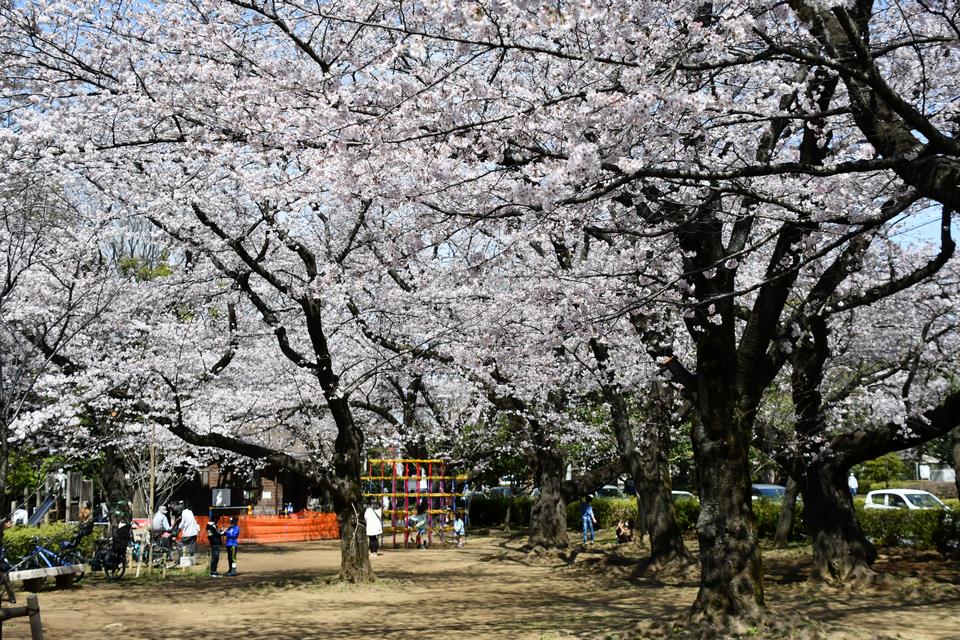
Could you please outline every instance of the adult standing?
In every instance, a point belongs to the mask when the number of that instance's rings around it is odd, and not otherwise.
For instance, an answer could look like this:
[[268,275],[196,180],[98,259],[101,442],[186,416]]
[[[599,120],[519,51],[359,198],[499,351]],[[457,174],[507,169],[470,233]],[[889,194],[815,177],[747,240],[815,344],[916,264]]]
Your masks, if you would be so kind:
[[382,516],[382,510],[377,499],[372,498],[364,514],[366,530],[369,540],[369,550],[371,555],[379,555],[379,536],[383,533]]
[[222,543],[222,536],[223,532],[218,528],[217,517],[212,515],[206,526],[206,531],[210,548],[210,577],[220,577],[218,570],[219,560]]
[[182,543],[184,548],[185,554],[191,557],[195,555],[196,551],[196,543],[200,530],[199,525],[193,513],[188,504],[184,503],[180,518],[180,530],[182,534]]
[[848,486],[850,490],[852,496],[856,496],[858,491],[859,485],[858,481],[856,477],[852,471],[851,471],[848,478]]
[[589,535],[589,544],[594,544],[594,527],[596,520],[592,505],[592,495],[587,494],[581,501],[582,531],[584,544],[588,544],[588,533]]

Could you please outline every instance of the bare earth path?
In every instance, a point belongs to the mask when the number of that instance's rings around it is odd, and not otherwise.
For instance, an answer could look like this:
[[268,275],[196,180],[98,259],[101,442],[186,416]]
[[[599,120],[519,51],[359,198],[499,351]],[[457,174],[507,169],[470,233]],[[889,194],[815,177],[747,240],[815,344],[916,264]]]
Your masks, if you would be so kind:
[[[612,544],[601,544],[584,551],[569,565],[557,559],[528,562],[517,550],[521,541],[503,537],[471,538],[466,549],[388,550],[374,562],[380,580],[374,585],[357,587],[329,584],[324,580],[334,575],[340,561],[337,541],[243,548],[240,557],[240,577],[214,579],[199,575],[106,583],[99,577],[69,591],[44,590],[39,597],[47,640],[127,639],[158,640],[177,639],[283,640],[336,637],[346,639],[395,638],[543,638],[600,637],[625,632],[646,621],[668,622],[680,617],[696,596],[696,577],[659,581],[646,576],[632,577],[644,549],[633,548],[623,557]],[[809,590],[802,581],[805,555],[796,551],[767,553],[767,599],[774,612],[799,612],[828,627],[830,637],[854,640],[882,637],[916,640],[960,638],[960,565],[938,559],[893,558],[881,561],[901,574],[883,586],[869,591]],[[29,638],[25,620],[5,623],[3,639]]]

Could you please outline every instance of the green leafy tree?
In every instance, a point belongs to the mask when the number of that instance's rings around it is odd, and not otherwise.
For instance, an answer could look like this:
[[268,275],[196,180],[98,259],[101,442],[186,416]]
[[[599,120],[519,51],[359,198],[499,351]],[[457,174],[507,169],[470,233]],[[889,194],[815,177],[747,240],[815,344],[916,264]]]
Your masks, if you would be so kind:
[[907,474],[907,467],[896,453],[889,453],[876,459],[868,461],[863,464],[863,473],[865,477],[873,483],[884,483],[884,487],[889,487],[890,481],[904,479]]

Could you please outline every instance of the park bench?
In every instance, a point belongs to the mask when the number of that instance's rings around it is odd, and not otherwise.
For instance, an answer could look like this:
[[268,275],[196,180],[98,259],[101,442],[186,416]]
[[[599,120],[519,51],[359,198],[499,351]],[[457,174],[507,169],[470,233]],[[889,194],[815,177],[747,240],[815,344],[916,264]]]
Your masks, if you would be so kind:
[[75,564],[45,568],[24,570],[9,572],[10,581],[22,581],[24,589],[31,591],[36,591],[40,589],[47,578],[53,576],[58,587],[69,587],[72,583],[75,575],[84,573],[87,569],[86,565],[80,564]]

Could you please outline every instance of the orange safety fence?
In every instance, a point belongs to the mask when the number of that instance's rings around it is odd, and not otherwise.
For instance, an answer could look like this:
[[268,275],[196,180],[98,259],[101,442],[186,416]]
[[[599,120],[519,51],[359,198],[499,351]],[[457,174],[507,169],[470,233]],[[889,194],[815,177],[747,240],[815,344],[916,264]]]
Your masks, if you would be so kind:
[[[254,515],[238,514],[238,524],[240,528],[240,537],[238,541],[242,544],[288,542],[339,539],[339,530],[336,515],[332,513],[326,513],[304,510],[288,515]],[[198,544],[207,544],[206,525],[208,521],[208,516],[196,516],[201,531],[198,537]],[[219,516],[220,529],[224,529],[229,526],[228,521],[229,515]]]

